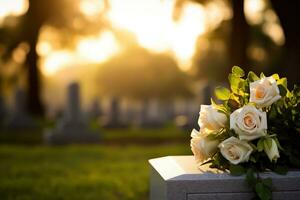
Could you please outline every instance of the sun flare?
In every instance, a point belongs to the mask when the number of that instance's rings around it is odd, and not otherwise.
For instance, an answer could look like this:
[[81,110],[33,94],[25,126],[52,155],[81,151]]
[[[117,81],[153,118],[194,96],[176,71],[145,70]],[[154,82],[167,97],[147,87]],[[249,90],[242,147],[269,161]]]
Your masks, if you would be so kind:
[[[207,7],[191,1],[186,1],[182,6],[178,17],[174,20],[174,12],[176,8],[176,0],[151,0],[147,1],[133,0],[107,0],[109,6],[105,7],[104,1],[94,0],[80,0],[79,11],[90,19],[96,20],[100,13],[101,15],[109,25],[106,29],[105,26],[98,35],[82,37],[76,41],[75,48],[68,52],[78,61],[84,63],[102,63],[109,59],[126,48],[121,48],[120,40],[115,37],[114,30],[125,30],[133,35],[140,46],[156,53],[161,53],[168,54],[176,60],[179,67],[183,70],[189,69],[192,65],[198,38],[205,33],[217,26],[220,22],[226,18],[226,10],[224,6],[213,3],[209,3]],[[67,59],[56,58],[57,54],[53,55],[52,51],[65,52],[61,49],[54,49],[42,40],[38,46],[42,58],[42,72],[47,75],[51,75],[60,69],[71,64],[66,62]],[[65,60],[59,63],[58,60]],[[52,63],[56,63],[57,67]],[[106,8],[105,12],[102,11]],[[66,55],[61,57],[67,57]]]

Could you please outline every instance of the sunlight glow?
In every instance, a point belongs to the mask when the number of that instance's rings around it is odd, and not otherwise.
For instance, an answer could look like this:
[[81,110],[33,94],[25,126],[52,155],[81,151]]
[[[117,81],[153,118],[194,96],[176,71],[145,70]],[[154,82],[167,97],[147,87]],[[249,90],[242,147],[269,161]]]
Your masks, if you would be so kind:
[[47,76],[49,75],[53,75],[54,74],[63,66],[65,67],[70,65],[70,64],[74,62],[74,58],[75,58],[72,52],[65,50],[61,50],[63,51],[58,51],[51,53],[45,58],[42,70],[42,73]]
[[0,3],[0,25],[5,17],[11,15],[18,16],[23,14],[27,11],[29,7],[29,3],[28,0],[1,0]]
[[97,37],[91,38],[84,38],[78,42],[77,47],[77,51],[78,55],[85,59],[89,62],[100,63],[106,60],[118,52],[119,48],[118,44],[114,36],[111,32],[107,31],[106,32],[100,33]]
[[245,0],[244,6],[245,14],[249,23],[252,24],[258,24],[262,22],[263,20],[263,10],[265,9],[266,5],[264,0]]
[[47,76],[53,75],[54,74],[61,69],[67,67],[91,63],[91,64],[104,62],[119,51],[119,47],[117,42],[113,34],[108,31],[104,31],[106,32],[99,33],[99,35],[95,37],[85,37],[77,41],[75,51],[67,50],[59,50],[53,51],[50,43],[43,41],[39,42],[37,46],[38,53],[42,56],[44,56],[44,59],[42,59],[42,73]]
[[104,9],[105,5],[103,0],[81,0],[80,5],[79,3],[79,8],[81,12],[87,16],[94,16],[100,14]]
[[[186,1],[182,6],[180,14],[174,19],[175,0],[149,0],[145,1],[137,0],[107,0],[108,4],[107,6],[103,0],[80,0],[78,6],[80,12],[91,19],[99,22],[99,14],[103,14],[102,16],[106,24],[98,35],[88,36],[83,36],[75,41],[74,47],[67,52],[57,45],[56,31],[49,28],[42,32],[37,48],[38,52],[42,57],[41,61],[42,71],[45,75],[51,75],[60,69],[70,65],[75,60],[81,64],[98,64],[106,61],[116,54],[121,52],[127,47],[116,32],[123,30],[132,34],[140,46],[156,53],[163,53],[172,56],[177,62],[180,68],[187,71],[192,65],[193,57],[196,51],[197,42],[200,36],[217,27],[222,21],[231,17],[230,9],[227,9],[225,4],[218,1],[208,3],[205,7],[201,4],[190,1]],[[59,57],[59,53],[64,54]]]
[[111,8],[108,12],[108,18],[115,27],[125,29],[135,34],[140,45],[155,52],[170,52],[174,54],[182,68],[188,68],[191,64],[191,59],[194,54],[196,41],[199,36],[204,33],[206,29],[206,25],[204,9],[201,5],[190,2],[185,3],[181,16],[178,21],[173,21],[173,10],[175,1],[169,1],[153,0],[149,1],[131,0],[126,1],[118,0],[111,0],[110,3]]

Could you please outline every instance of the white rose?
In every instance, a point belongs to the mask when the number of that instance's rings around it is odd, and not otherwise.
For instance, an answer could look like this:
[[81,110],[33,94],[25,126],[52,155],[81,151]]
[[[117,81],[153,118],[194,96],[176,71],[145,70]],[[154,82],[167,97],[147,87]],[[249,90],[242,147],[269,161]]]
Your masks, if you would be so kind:
[[251,146],[245,141],[239,140],[238,138],[234,137],[230,137],[219,144],[220,151],[223,156],[229,161],[233,164],[235,164],[235,165],[243,162],[247,162],[249,160],[250,154],[251,154],[253,150]]
[[273,103],[281,98],[278,86],[277,85],[276,80],[272,77],[267,77],[250,83],[250,102],[257,103],[255,104],[259,107],[264,107],[269,106]]
[[212,140],[207,137],[209,133],[207,132],[202,132],[204,131],[198,132],[198,131],[194,129],[191,134],[192,139],[191,140],[191,149],[194,155],[195,159],[197,163],[201,163],[208,159],[209,158],[217,151],[218,147],[219,141],[215,140]]
[[266,113],[259,110],[253,106],[249,105],[247,105],[235,111],[230,115],[230,129],[233,129],[239,137],[239,139],[248,141],[256,139],[266,135],[267,125],[267,120]]
[[200,129],[204,129],[215,130],[219,129],[225,126],[227,119],[226,115],[223,113],[221,113],[211,105],[201,105],[198,122]]
[[278,147],[274,139],[271,139],[272,143],[271,142],[271,146],[268,146],[266,142],[264,144],[264,150],[271,162],[274,161],[278,161],[276,160],[280,157]]

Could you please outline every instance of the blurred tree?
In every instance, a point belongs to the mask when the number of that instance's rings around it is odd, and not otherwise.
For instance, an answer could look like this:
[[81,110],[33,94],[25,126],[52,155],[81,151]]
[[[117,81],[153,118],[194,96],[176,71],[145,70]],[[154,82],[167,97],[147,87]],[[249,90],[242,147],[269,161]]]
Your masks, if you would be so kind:
[[241,66],[244,70],[248,71],[250,70],[248,66],[249,64],[246,51],[249,43],[249,30],[250,28],[246,20],[245,14],[244,11],[244,0],[233,0],[231,1],[233,14],[232,22],[230,48],[229,46],[230,52],[230,65],[228,69],[228,73],[231,71],[231,67],[235,65]]
[[[38,115],[42,115],[44,111],[40,95],[41,87],[41,78],[38,66],[37,64],[38,58],[36,47],[38,40],[40,30],[45,24],[59,27],[64,30],[68,29],[68,32],[83,34],[88,34],[97,29],[98,31],[102,24],[98,22],[98,25],[88,26],[89,22],[87,19],[83,19],[83,15],[78,11],[78,0],[75,2],[71,0],[29,0],[29,9],[24,15],[18,18],[18,22],[16,28],[4,27],[0,32],[2,35],[2,42],[5,46],[5,52],[3,56],[4,60],[9,60],[12,56],[15,49],[22,43],[28,44],[30,49],[26,56],[25,64],[27,77],[27,93],[28,98],[27,103],[28,110],[33,114]],[[84,23],[88,28],[77,29],[73,25],[74,19],[80,19],[83,25]],[[106,4],[106,8],[108,7],[107,0],[105,0]],[[72,37],[73,34],[68,34]]]
[[164,55],[152,54],[141,48],[134,48],[136,49],[131,49],[109,61],[101,67],[98,80],[105,94],[116,97],[127,97],[129,98],[146,100],[150,98],[169,99],[176,97],[182,97],[191,96],[192,94],[189,89],[188,78],[177,66],[174,60],[169,57]]
[[282,67],[277,69],[286,76],[288,76],[289,84],[300,84],[299,73],[300,75],[300,29],[298,25],[299,21],[299,1],[295,1],[291,2],[292,1],[275,0],[271,0],[274,9],[278,16],[282,26],[284,32],[285,38],[285,42],[284,46],[285,48],[285,52],[283,56]]
[[37,66],[38,54],[37,56],[36,46],[38,39],[39,31],[43,24],[48,20],[50,16],[58,13],[54,11],[56,11],[60,8],[59,1],[51,0],[44,1],[34,0],[29,0],[29,8],[26,14],[20,17],[18,24],[16,29],[12,29],[7,31],[12,37],[6,41],[6,49],[4,56],[5,60],[7,60],[12,56],[13,52],[18,46],[20,43],[24,43],[28,44],[30,49],[26,56],[25,64],[27,77],[27,95],[28,97],[27,102],[28,110],[33,114],[42,115],[44,111],[40,96],[41,83],[39,71]]
[[[250,71],[249,64],[249,60],[247,56],[247,48],[249,44],[249,38],[250,34],[249,33],[250,27],[246,20],[244,9],[244,0],[231,0],[230,2],[232,10],[233,16],[231,20],[231,27],[230,42],[228,43],[229,57],[229,65],[227,66],[225,71],[228,73],[230,72],[233,65],[242,66],[246,71]],[[177,0],[175,12],[180,13],[181,9],[184,4],[184,1],[188,1],[186,0]],[[205,5],[211,1],[205,0],[189,0],[198,3]],[[175,19],[179,15],[174,13]]]

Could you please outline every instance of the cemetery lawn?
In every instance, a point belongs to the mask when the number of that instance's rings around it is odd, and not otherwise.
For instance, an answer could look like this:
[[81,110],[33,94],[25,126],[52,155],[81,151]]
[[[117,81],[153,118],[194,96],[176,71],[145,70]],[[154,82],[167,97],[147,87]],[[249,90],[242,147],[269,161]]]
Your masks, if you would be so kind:
[[139,200],[148,199],[149,179],[149,168],[147,160],[151,158],[169,155],[184,155],[191,154],[189,144],[187,143],[170,143],[168,144],[146,145],[138,145],[134,144],[124,145],[107,145],[103,144],[90,146],[78,145],[49,147],[40,145],[18,145],[0,145],[0,197],[4,200],[51,200],[55,199],[68,200],[91,200],[95,199],[112,200],[135,200]]

